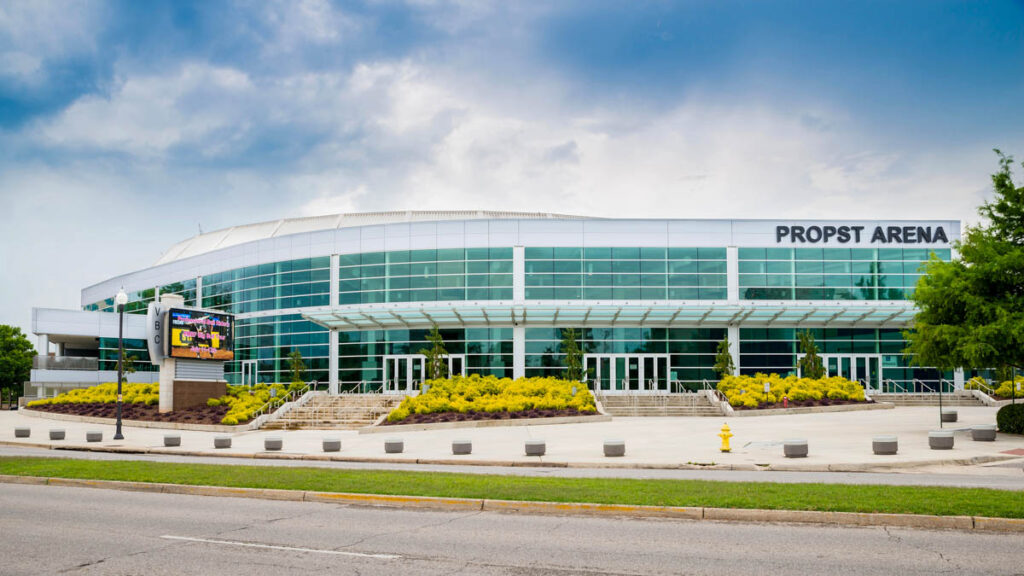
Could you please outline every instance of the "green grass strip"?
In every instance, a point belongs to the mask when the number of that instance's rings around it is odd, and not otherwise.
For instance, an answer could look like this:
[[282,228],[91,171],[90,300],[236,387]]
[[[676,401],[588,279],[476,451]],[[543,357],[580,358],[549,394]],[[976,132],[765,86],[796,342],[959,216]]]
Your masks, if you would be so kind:
[[826,484],[791,484],[764,482],[733,482],[694,480],[656,480],[537,477],[422,472],[168,463],[8,457],[0,459],[0,474],[49,477],[313,491],[512,500],[670,506],[897,513],[932,515],[970,515],[1024,519],[1024,492],[969,488]]

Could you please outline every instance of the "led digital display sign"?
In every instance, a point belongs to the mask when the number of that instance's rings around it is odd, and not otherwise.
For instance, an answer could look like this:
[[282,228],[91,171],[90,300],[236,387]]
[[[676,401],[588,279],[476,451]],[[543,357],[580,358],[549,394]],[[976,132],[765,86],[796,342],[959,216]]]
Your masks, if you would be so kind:
[[167,320],[169,331],[169,357],[179,358],[230,361],[234,359],[233,341],[234,323],[234,316],[215,312],[171,308],[168,313]]

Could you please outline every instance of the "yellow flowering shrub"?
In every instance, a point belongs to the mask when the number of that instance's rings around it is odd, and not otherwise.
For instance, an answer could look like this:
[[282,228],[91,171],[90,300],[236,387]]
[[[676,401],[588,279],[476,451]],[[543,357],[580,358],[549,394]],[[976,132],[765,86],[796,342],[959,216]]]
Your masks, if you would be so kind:
[[[407,397],[388,415],[388,421],[395,422],[403,420],[412,414],[427,414],[449,412],[520,412],[533,409],[544,410],[576,409],[581,412],[596,412],[596,404],[593,396],[584,384],[550,377],[539,377],[512,379],[474,374],[469,376],[454,376],[449,379],[428,380],[423,384],[429,387],[427,393]],[[575,386],[577,390],[574,397],[571,390]]]
[[[990,384],[982,377],[976,376],[967,381],[964,386],[966,390],[985,390],[992,387],[992,393],[996,396],[1004,398],[1010,398],[1015,396],[1020,397],[1024,394],[1024,376],[1017,376],[1014,382],[1007,380],[997,384],[994,382]],[[1017,392],[1014,388],[1014,383],[1021,383],[1022,392]]]
[[[275,404],[279,405],[285,402],[287,393],[295,386],[282,384],[260,384],[252,387],[228,385],[228,394],[216,399],[209,399],[206,406],[228,406],[228,413],[221,419],[222,424],[233,425],[251,420],[254,412],[271,400],[271,390],[277,390]],[[36,400],[28,403],[28,407],[62,404],[101,403],[115,403],[117,399],[117,383],[105,383],[87,388],[68,391],[53,398]],[[150,406],[159,405],[159,384],[133,384],[122,384],[123,403],[143,403]]]
[[[717,388],[726,398],[732,406],[754,408],[763,403],[772,404],[781,403],[784,395],[794,402],[825,399],[839,400],[866,401],[863,387],[858,383],[839,376],[828,377],[817,380],[806,378],[799,378],[794,375],[782,377],[777,374],[769,374],[758,373],[753,376],[726,376],[718,383]],[[764,382],[769,382],[769,393],[764,393]]]

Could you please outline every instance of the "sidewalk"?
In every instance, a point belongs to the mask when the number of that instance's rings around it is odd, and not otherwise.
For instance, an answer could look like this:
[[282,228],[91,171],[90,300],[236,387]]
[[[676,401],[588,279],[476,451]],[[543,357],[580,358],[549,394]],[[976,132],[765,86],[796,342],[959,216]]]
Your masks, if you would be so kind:
[[[975,442],[970,439],[970,425],[995,423],[995,407],[959,407],[959,421],[945,426],[956,431],[954,450],[936,451],[928,448],[927,431],[938,428],[938,410],[933,407],[907,407],[893,410],[734,418],[729,424],[733,433],[731,453],[720,453],[718,434],[725,418],[615,418],[612,422],[424,431],[361,435],[354,431],[313,430],[274,432],[252,431],[234,434],[232,449],[213,450],[213,432],[173,431],[181,436],[181,447],[165,448],[162,440],[168,429],[124,428],[125,441],[113,442],[114,426],[61,421],[26,416],[17,412],[0,412],[0,443],[98,450],[129,450],[142,452],[245,457],[328,458],[337,460],[527,466],[668,468],[701,467],[746,470],[759,469],[825,471],[939,471],[953,465],[959,474],[970,464],[1018,459],[1024,456],[1024,437],[999,434],[995,442]],[[871,449],[872,435],[894,434],[899,436],[899,455],[874,456]],[[786,459],[781,444],[787,438],[807,438],[810,456],[800,459]],[[605,438],[626,440],[626,457],[604,458],[602,449]],[[545,439],[548,453],[542,457],[525,457],[524,442],[530,439]],[[988,474],[1021,474],[1019,467],[993,465],[971,468],[972,472]],[[452,456],[451,441],[464,438],[473,441],[472,455]],[[403,454],[384,454],[384,440],[393,436],[404,439],[405,449]],[[338,453],[323,454],[321,442],[325,436],[341,437],[343,449]],[[263,443],[265,436],[282,435],[284,447],[280,452],[265,452]],[[86,430],[102,430],[104,442],[85,443]],[[65,441],[49,441],[48,432],[53,427],[66,429]],[[13,438],[15,426],[31,426],[31,438]]]

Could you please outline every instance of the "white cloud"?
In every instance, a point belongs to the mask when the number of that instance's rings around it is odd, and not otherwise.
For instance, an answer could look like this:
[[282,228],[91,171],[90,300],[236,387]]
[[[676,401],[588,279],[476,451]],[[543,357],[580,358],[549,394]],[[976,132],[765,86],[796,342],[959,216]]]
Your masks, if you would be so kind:
[[45,63],[50,60],[90,53],[96,51],[95,36],[99,31],[101,9],[97,3],[89,1],[73,2],[62,2],[47,0],[14,0],[0,4],[0,76],[28,88],[38,88],[48,80]]

